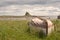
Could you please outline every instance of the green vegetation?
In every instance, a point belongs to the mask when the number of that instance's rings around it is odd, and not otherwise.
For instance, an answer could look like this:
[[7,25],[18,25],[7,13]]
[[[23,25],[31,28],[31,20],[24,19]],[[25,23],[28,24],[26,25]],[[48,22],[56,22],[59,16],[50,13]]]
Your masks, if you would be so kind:
[[60,21],[58,20],[54,20],[53,22],[55,26],[55,30],[50,36],[46,37],[38,37],[41,36],[37,34],[35,35],[31,34],[28,29],[29,28],[27,23],[29,22],[25,20],[19,21],[9,21],[11,20],[7,21],[2,21],[4,20],[0,21],[0,40],[60,40]]

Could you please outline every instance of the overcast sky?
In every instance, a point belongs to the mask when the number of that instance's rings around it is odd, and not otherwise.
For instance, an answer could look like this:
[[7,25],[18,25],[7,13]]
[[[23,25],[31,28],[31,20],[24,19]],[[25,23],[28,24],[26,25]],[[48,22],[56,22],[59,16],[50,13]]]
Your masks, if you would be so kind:
[[24,15],[27,10],[31,15],[39,15],[37,16],[41,15],[43,16],[43,15],[47,16],[45,15],[59,15],[60,13],[60,7],[59,3],[60,5],[60,0],[0,0],[0,15],[16,15],[14,16],[18,15],[16,16],[20,15]]
[[60,2],[60,0],[0,0],[0,5],[5,4],[39,4],[43,5],[48,4],[59,4]]

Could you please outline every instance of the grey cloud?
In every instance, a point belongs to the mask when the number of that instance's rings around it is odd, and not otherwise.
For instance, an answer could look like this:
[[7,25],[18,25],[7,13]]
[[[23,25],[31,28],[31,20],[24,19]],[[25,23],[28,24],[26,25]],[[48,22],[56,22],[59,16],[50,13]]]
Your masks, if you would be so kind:
[[8,5],[17,4],[21,5],[19,4],[39,4],[44,5],[49,4],[53,4],[58,3],[56,4],[60,3],[60,0],[1,0],[0,3],[0,5]]
[[[50,15],[53,15],[55,16],[60,14],[60,8],[54,7],[54,6],[39,6],[39,5],[10,5],[11,6],[3,7],[0,9],[0,15],[14,15],[14,16],[19,16],[19,15],[22,15],[25,14],[26,11],[28,11],[31,15],[38,15],[38,16],[40,15],[40,16],[43,16],[44,15],[44,16],[50,16]],[[43,13],[42,15],[41,13]],[[38,14],[40,14],[38,15]],[[52,14],[51,14],[52,13]],[[16,14],[17,14],[17,15]]]
[[[21,6],[17,6],[17,9],[19,9],[19,11],[18,14],[15,12],[15,10],[12,9],[10,9],[14,11],[10,13],[8,12],[8,14],[10,15],[10,14],[13,14],[14,15],[14,14],[21,15],[21,14],[26,12],[26,9],[30,13],[32,14],[35,13],[37,15],[37,13],[42,13],[46,15],[50,14],[49,15],[52,15],[51,13],[53,13],[54,16],[55,14],[57,15],[60,14],[60,8],[58,8],[58,10],[56,9],[56,10],[53,10],[51,9],[51,10],[47,10],[47,9],[50,9],[48,8],[49,5],[53,6],[52,5],[55,5],[53,8],[55,8],[55,6],[59,6],[60,3],[60,0],[2,0],[0,1],[0,8],[1,8],[1,6],[3,6],[2,10],[3,9],[2,11],[4,10],[4,8],[6,6],[6,7],[9,7],[10,6],[13,5],[12,7],[16,7],[16,6],[14,6],[14,5],[21,5]],[[27,4],[31,6],[25,7],[24,5],[26,5]],[[39,4],[40,5],[34,6],[32,4]],[[43,8],[42,8],[43,10],[41,10],[39,9],[40,8],[40,6],[42,7],[43,6]],[[6,12],[0,13],[0,15],[3,14]],[[22,9],[19,9],[20,8],[22,7]],[[24,9],[25,8],[25,11],[23,11]],[[30,8],[31,10],[27,9]],[[47,5],[47,7],[44,6]],[[30,7],[32,7],[31,9]],[[46,8],[45,10],[44,8]],[[36,11],[35,9],[37,9]],[[18,8],[18,7],[20,7]],[[36,7],[38,7],[36,8]],[[35,8],[33,9],[33,8]],[[37,9],[37,8],[39,8]],[[42,11],[44,11],[42,12]],[[24,7],[24,8],[23,8]],[[8,8],[9,9],[9,8]],[[38,10],[39,9],[39,10]],[[7,11],[7,10],[6,11]]]

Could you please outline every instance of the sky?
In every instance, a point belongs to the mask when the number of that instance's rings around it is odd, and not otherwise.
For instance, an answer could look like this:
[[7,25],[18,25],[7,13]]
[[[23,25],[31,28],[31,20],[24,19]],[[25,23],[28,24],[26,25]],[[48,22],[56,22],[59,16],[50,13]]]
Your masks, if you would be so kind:
[[5,15],[6,15],[10,16],[8,15],[13,16],[21,16],[25,14],[26,12],[26,11],[30,13],[31,15],[44,16],[56,16],[60,15],[60,7],[59,3],[60,5],[60,0],[0,0],[0,16]]

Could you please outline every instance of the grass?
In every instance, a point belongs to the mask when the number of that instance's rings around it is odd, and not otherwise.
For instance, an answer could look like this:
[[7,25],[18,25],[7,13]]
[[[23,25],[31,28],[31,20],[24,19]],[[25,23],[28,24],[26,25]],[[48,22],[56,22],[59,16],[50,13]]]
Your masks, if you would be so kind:
[[[19,21],[13,21],[7,20],[9,21],[4,20],[6,21],[0,21],[0,40],[60,40],[60,21],[58,20],[54,20],[53,22],[55,26],[55,30],[50,36],[42,38],[38,36],[41,36],[37,34],[35,35],[34,35],[28,32],[29,31],[28,28],[29,28],[27,24],[29,22],[25,20]],[[28,30],[28,31],[27,32],[27,30]]]

